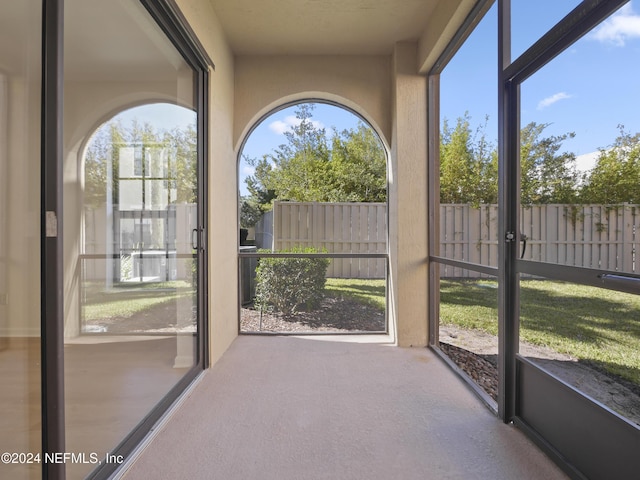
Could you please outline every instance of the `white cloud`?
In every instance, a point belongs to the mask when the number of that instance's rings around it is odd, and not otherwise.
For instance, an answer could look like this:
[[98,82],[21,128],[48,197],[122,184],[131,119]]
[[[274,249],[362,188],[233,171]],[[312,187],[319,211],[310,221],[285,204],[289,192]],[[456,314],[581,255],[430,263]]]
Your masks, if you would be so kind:
[[[283,134],[290,129],[293,124],[289,124],[284,121],[278,120],[269,124],[269,129],[275,133],[281,135]],[[286,117],[289,118],[291,117]]]
[[540,110],[545,108],[561,100],[571,98],[572,96],[564,92],[560,92],[541,100],[538,104],[537,109]]
[[[269,129],[273,132],[277,134],[281,135],[290,130],[294,126],[301,124],[301,120],[292,115],[291,115],[284,118],[284,120],[277,120],[269,124]],[[312,125],[317,129],[325,128],[324,126],[320,121],[311,120]]]
[[581,173],[585,173],[593,169],[596,164],[601,152],[600,151],[592,152],[580,155],[576,157],[576,167]]
[[255,172],[255,168],[250,166],[244,165],[242,168],[242,174],[246,176],[253,175]]
[[622,7],[620,10],[604,22],[591,35],[592,38],[599,41],[612,44],[616,46],[623,47],[627,41],[633,38],[640,38],[640,16],[633,12],[631,2]]

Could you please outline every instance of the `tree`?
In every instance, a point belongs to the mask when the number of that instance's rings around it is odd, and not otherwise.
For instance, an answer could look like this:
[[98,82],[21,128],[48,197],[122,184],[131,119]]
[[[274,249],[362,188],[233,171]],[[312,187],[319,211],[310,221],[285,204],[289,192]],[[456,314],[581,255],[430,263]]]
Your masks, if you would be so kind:
[[[444,119],[440,143],[440,190],[442,203],[464,204],[468,203],[474,205],[497,203],[498,154],[495,145],[487,140],[486,131],[486,121],[473,132],[471,128],[469,114],[465,113],[464,117],[459,117],[453,129]],[[575,154],[561,151],[564,141],[575,136],[574,132],[563,135],[544,137],[543,132],[549,125],[532,122],[524,127],[520,133],[521,201],[523,205],[551,203],[572,203],[576,201],[579,176],[575,164]]]
[[475,205],[493,203],[497,202],[497,152],[494,146],[486,139],[486,120],[473,134],[470,124],[470,117],[467,111],[464,116],[457,119],[456,125],[452,130],[445,118],[440,141],[440,199],[442,203],[462,204],[467,203]]
[[107,201],[108,171],[111,170],[111,201],[119,202],[121,147],[133,149],[134,161],[134,176],[141,176],[144,169],[146,177],[164,178],[164,183],[155,180],[147,182],[147,200],[157,203],[195,203],[197,196],[197,135],[194,127],[189,126],[185,129],[176,128],[170,131],[156,131],[150,123],[141,124],[134,119],[129,126],[124,126],[120,121],[112,121],[104,125],[94,134],[85,153],[84,160],[84,198],[85,204],[95,207],[102,205]]
[[356,202],[386,202],[387,191],[386,168],[386,156],[379,139],[370,127],[360,121],[355,129],[344,130],[341,135],[334,135],[331,155],[332,179],[332,189],[329,201]]
[[577,199],[577,188],[579,177],[575,164],[576,157],[574,153],[565,152],[559,153],[565,140],[575,137],[575,133],[572,132],[557,136],[542,137],[542,133],[550,124],[538,124],[532,121],[522,129],[520,133],[521,200],[522,205],[557,203],[574,203]]
[[608,149],[601,149],[595,167],[584,177],[584,185],[580,191],[580,200],[585,203],[611,204],[622,203],[640,203],[640,133],[632,135],[624,131],[624,126],[619,126],[620,134],[616,139],[612,147]]
[[[117,156],[113,156],[113,145],[122,144],[124,141],[124,134],[122,125],[118,122],[110,122],[99,129],[94,135],[90,141],[84,157],[84,201],[87,206],[97,207],[106,203],[108,172],[109,164],[111,164],[111,169],[117,171],[118,165]],[[117,186],[112,184],[112,188],[117,188]]]
[[325,129],[317,127],[312,120],[313,104],[301,104],[296,111],[297,124],[284,134],[287,141],[272,152],[264,155],[259,159],[244,159],[256,170],[246,181],[249,196],[243,199],[241,210],[248,214],[244,217],[248,222],[256,211],[264,212],[271,209],[273,200],[321,202],[367,202],[386,201],[386,156],[380,141],[372,130],[361,122],[354,128],[339,133],[334,130],[330,141]]
[[169,157],[166,168],[170,171],[166,172],[172,179],[173,186],[175,189],[175,199],[176,203],[194,203],[197,201],[198,187],[197,164],[197,131],[193,125],[188,125],[185,129],[175,128],[170,131],[159,132],[157,135],[158,141],[155,148],[162,150]]

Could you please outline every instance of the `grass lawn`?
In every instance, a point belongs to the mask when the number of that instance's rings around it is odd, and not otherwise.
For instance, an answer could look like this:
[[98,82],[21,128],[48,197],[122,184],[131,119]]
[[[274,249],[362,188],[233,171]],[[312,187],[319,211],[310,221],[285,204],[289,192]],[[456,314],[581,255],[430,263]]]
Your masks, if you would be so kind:
[[[521,338],[531,344],[547,346],[559,352],[566,353],[640,385],[640,296],[592,287],[554,281],[522,280],[521,285]],[[489,280],[441,280],[441,324],[454,324],[464,328],[473,328],[497,335],[497,283]]]
[[[521,284],[521,338],[531,344],[545,346],[588,362],[640,385],[640,296],[591,287],[554,281],[524,280]],[[137,284],[121,284],[106,291],[103,284],[90,284],[86,286],[86,302],[84,306],[84,319],[88,321],[111,317],[130,317],[143,310],[192,293],[192,288],[186,281]],[[497,302],[497,284],[494,280],[442,280],[440,317],[442,325],[453,324],[463,328],[478,329],[494,335],[498,335]],[[387,283],[382,279],[347,279],[327,278],[325,290],[327,294],[336,297],[346,297],[384,310],[386,305],[385,292]]]
[[346,297],[384,310],[386,307],[386,296],[385,298],[386,282],[384,279],[355,279],[333,278],[327,278],[325,292],[330,295],[336,297]]
[[189,283],[184,281],[169,281],[171,282],[127,283],[120,283],[107,290],[103,283],[87,283],[84,290],[86,301],[83,307],[83,321],[90,321],[117,317],[128,318],[148,308],[173,301],[180,297],[193,294],[193,289]]

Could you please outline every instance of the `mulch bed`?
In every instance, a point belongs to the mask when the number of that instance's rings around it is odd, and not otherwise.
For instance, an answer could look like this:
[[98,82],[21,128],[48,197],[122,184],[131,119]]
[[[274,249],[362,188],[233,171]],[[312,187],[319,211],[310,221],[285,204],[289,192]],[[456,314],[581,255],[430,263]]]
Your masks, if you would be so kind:
[[301,311],[288,315],[276,312],[257,311],[252,305],[246,306],[241,309],[241,333],[265,332],[272,333],[331,333],[384,332],[386,328],[385,315],[380,309],[345,297],[327,296],[322,299],[318,308],[312,311]]
[[[583,383],[585,376],[590,377],[589,390],[588,394],[640,426],[640,386],[605,371],[595,365],[580,361],[570,362],[554,359],[537,358],[536,362],[546,367],[555,369],[554,373],[570,384],[578,388],[587,388]],[[447,343],[439,342],[440,349],[464,372],[493,399],[497,402],[498,382],[497,356],[493,354],[477,354],[465,349]]]
[[461,348],[445,343],[440,342],[440,349],[462,370],[478,385],[490,396],[497,402],[498,388],[498,371],[494,355],[488,356],[482,356]]

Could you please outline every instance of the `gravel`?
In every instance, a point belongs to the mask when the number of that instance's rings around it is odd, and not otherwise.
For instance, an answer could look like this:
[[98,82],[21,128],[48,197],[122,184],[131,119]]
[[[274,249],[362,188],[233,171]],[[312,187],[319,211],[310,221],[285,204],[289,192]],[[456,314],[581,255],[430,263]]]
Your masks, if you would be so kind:
[[498,376],[497,365],[491,361],[467,350],[445,343],[440,342],[440,349],[461,369],[495,401],[497,402],[498,388]]

